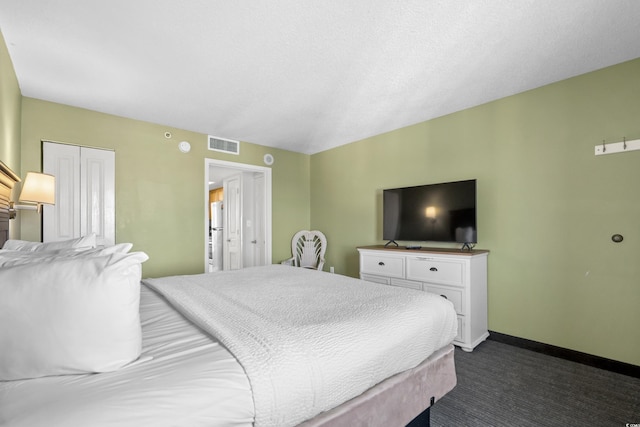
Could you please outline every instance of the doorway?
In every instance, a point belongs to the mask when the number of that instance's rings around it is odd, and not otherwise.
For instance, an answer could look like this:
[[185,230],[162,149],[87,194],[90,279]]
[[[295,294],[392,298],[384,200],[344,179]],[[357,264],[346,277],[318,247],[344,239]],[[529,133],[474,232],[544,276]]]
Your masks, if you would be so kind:
[[[235,269],[268,264],[272,263],[271,204],[271,168],[205,158],[205,271],[209,272],[227,269]],[[212,200],[211,194],[216,194]]]

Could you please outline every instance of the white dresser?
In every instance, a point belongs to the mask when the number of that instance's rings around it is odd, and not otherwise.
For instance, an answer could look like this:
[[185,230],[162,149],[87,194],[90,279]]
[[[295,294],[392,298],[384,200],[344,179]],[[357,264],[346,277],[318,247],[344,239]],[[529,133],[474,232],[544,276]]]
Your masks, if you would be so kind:
[[458,315],[458,333],[453,343],[469,352],[488,337],[487,308],[487,263],[488,251],[484,250],[463,251],[455,249],[438,249],[434,248],[408,249],[401,247],[368,246],[358,248],[360,256],[360,279],[390,285],[406,287],[438,294],[452,302]]

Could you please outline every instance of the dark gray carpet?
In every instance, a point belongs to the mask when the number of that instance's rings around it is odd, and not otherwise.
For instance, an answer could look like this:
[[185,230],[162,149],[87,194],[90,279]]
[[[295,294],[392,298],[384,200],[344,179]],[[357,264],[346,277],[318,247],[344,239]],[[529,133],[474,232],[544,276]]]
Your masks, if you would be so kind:
[[604,427],[615,426],[624,427],[629,423],[640,423],[640,379],[596,368],[493,341],[486,341],[469,354],[456,348],[455,357],[458,385],[431,408],[431,427],[472,426],[565,427]]

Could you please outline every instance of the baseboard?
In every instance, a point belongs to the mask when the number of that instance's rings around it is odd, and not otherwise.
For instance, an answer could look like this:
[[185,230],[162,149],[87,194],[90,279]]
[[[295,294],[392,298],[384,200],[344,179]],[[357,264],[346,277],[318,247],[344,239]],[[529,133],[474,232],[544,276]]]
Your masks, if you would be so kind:
[[513,336],[500,333],[491,330],[488,340],[490,340],[522,348],[536,352],[598,368],[618,373],[637,378],[640,378],[640,366],[617,361],[568,349]]

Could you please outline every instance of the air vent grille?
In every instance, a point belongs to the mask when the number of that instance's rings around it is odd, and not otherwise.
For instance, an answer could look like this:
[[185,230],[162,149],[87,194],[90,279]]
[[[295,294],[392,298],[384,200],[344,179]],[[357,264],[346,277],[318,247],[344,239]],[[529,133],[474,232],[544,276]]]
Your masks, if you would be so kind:
[[223,152],[238,155],[239,153],[240,144],[239,141],[222,138],[209,135],[208,138],[208,150]]

